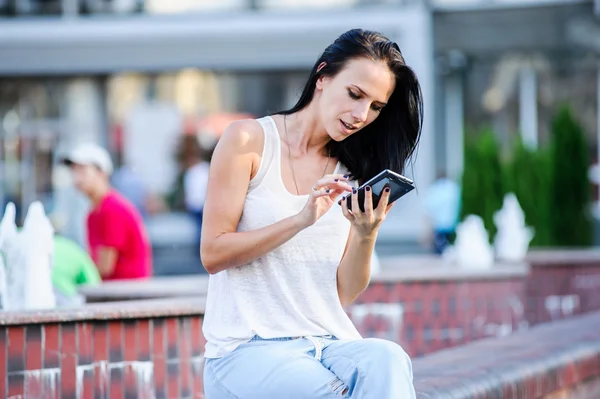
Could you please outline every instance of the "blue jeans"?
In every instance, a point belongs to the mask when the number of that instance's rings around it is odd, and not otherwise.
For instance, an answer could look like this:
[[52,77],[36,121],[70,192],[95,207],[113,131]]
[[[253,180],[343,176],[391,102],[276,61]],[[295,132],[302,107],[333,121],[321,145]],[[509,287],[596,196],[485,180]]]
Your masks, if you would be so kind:
[[412,380],[412,365],[409,357],[400,346],[390,341],[372,338],[353,341],[344,341],[329,337],[282,338],[266,340],[256,336],[249,342],[240,346],[230,354],[218,359],[206,359],[204,371],[204,383],[205,399],[321,399],[359,398],[364,399],[412,399],[416,397]]

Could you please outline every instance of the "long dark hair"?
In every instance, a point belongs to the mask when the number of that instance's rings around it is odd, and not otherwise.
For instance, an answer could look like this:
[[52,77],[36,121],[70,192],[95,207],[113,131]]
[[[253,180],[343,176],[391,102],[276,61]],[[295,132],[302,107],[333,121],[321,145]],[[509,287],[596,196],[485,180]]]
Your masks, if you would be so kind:
[[[423,116],[423,105],[421,89],[417,77],[411,68],[407,66],[398,45],[380,33],[361,29],[354,29],[344,33],[326,48],[313,67],[307,82],[297,103],[290,109],[278,113],[284,115],[293,114],[307,107],[313,98],[317,80],[321,76],[335,76],[346,64],[349,60],[365,57],[373,60],[385,62],[396,77],[395,88],[386,105],[375,120],[363,129],[340,142],[332,140],[326,145],[326,151],[347,167],[354,179],[364,182],[386,168],[402,174],[407,161],[415,151],[420,135]],[[318,68],[322,63],[326,64],[319,70]]]

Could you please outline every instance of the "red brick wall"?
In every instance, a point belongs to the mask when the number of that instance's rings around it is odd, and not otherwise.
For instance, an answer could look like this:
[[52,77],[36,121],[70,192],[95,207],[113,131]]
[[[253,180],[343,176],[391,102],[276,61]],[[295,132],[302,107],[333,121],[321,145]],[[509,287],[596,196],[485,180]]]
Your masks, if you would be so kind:
[[527,302],[526,307],[527,319],[532,325],[564,318],[576,314],[586,313],[600,309],[600,265],[588,264],[578,266],[573,264],[565,263],[546,267],[546,266],[533,267],[530,274],[526,280],[526,290]]
[[202,372],[204,341],[201,332],[201,318],[192,316],[118,321],[101,321],[49,324],[32,324],[21,326],[0,326],[0,377],[0,397],[16,397],[53,399],[88,398],[202,398]]
[[534,325],[600,309],[600,264],[592,262],[578,264],[574,262],[554,263],[550,266],[542,262],[534,262],[528,275],[523,278],[488,280],[454,281],[377,282],[370,285],[354,304],[346,310],[363,336],[374,336],[392,340],[401,344],[410,356],[417,357],[442,349],[459,345],[482,338],[494,336],[500,337]]
[[[172,302],[162,300],[158,302],[144,301],[153,311],[131,319],[134,310],[139,312],[142,302],[120,305],[110,321],[98,321],[97,309],[90,312],[94,319],[74,322],[51,322],[35,315],[19,324],[0,326],[0,398],[152,398],[202,398],[202,378],[204,342],[201,332],[202,317],[195,314],[190,298]],[[449,281],[374,282],[348,311],[358,329],[366,337],[376,336],[399,342],[411,356],[415,357],[489,336],[502,336],[532,325],[600,309],[600,264],[564,264],[549,266],[534,265],[528,277],[491,280]],[[186,313],[164,318],[169,311],[187,308]],[[76,310],[71,316],[82,320],[82,310]],[[115,307],[104,303],[114,312]]]
[[525,285],[522,279],[509,280],[472,281],[375,283],[368,287],[355,304],[348,308],[348,313],[363,336],[374,336],[399,342],[409,354],[414,357],[469,342],[492,335],[505,335],[519,328],[525,320],[522,307]]

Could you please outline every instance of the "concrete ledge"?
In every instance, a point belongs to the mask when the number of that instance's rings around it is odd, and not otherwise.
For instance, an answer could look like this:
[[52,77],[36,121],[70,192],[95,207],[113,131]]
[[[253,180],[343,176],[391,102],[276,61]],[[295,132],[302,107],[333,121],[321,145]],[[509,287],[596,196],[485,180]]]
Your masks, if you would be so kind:
[[415,384],[418,398],[486,399],[491,398],[516,399],[568,397],[573,399],[597,397],[590,390],[598,391],[600,376],[600,311],[538,326],[526,332],[517,333],[501,339],[487,339],[463,346],[445,350],[414,360]]
[[557,266],[580,267],[587,265],[597,265],[600,261],[600,249],[593,248],[569,249],[553,248],[552,249],[542,250],[531,250],[527,255],[525,260],[530,263],[534,267],[548,267]]
[[148,318],[194,316],[203,317],[205,309],[205,297],[183,297],[129,301],[88,304],[79,307],[32,311],[22,311],[0,312],[0,326],[71,322],[88,321],[121,320]]
[[196,296],[205,296],[208,288],[208,275],[202,274],[200,275],[166,276],[159,276],[141,280],[119,280],[103,282],[102,284],[93,286],[81,286],[78,291],[81,295],[85,297],[87,303],[99,302],[124,301],[142,299],[162,298]]
[[494,280],[502,280],[514,278],[524,278],[529,274],[530,270],[529,266],[526,262],[512,263],[496,263],[492,268],[479,270],[462,268],[455,264],[448,264],[439,257],[435,256],[421,256],[415,257],[410,257],[406,256],[398,257],[382,258],[380,262],[382,266],[381,271],[371,277],[371,282],[406,282],[449,281]]
[[[591,249],[561,249],[533,250],[529,252],[524,262],[513,263],[497,262],[491,269],[471,270],[462,268],[455,264],[447,264],[437,255],[422,255],[382,256],[380,259],[381,271],[370,278],[372,283],[401,283],[443,281],[483,281],[527,278],[536,269],[541,268],[574,270],[589,267],[597,267],[600,262],[600,250]],[[208,283],[208,274],[207,275],[158,276],[145,280],[117,281],[106,282],[98,286],[82,286],[78,292],[85,297],[87,303],[187,296],[202,296],[206,294]],[[586,276],[585,284],[590,285],[590,276]]]

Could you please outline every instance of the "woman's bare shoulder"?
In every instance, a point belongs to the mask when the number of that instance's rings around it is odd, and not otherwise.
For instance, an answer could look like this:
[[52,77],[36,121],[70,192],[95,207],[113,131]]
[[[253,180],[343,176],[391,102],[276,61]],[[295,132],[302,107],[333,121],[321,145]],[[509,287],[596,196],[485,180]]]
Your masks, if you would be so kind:
[[231,150],[237,150],[238,154],[259,153],[257,154],[261,155],[264,142],[264,135],[262,125],[255,119],[245,119],[232,122],[223,133],[219,141],[222,147],[226,147]]
[[248,167],[249,179],[253,178],[258,171],[261,161],[264,143],[264,135],[262,126],[256,119],[245,119],[236,121],[230,124],[221,137],[214,152],[212,162],[226,169],[234,168],[238,170]]

